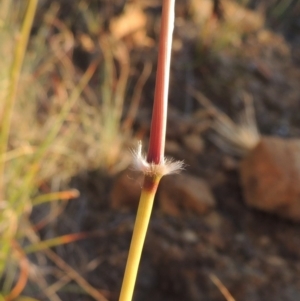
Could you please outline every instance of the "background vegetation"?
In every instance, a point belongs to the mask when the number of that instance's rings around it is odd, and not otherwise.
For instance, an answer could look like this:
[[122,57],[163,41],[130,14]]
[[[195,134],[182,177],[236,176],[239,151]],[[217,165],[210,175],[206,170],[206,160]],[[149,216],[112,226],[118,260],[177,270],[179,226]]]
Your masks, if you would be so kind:
[[[87,274],[98,266],[97,257],[86,270],[75,269],[66,259],[66,254],[59,248],[65,244],[86,238],[102,236],[97,226],[90,231],[79,225],[79,215],[59,217],[83,191],[82,203],[93,188],[90,184],[96,180],[102,188],[94,194],[101,195],[101,211],[110,202],[107,191],[116,175],[128,167],[131,159],[130,150],[138,139],[146,139],[149,127],[150,110],[153,94],[158,28],[161,4],[147,1],[39,1],[15,95],[10,95],[13,83],[12,69],[16,61],[16,52],[29,0],[2,0],[0,4],[0,144],[0,289],[3,300],[68,300],[68,292],[78,297],[90,295],[97,300],[115,300],[119,287],[115,280],[120,281],[123,267],[116,264],[117,275],[110,283],[101,280],[102,291],[96,281],[87,281]],[[299,119],[292,109],[297,103],[292,93],[285,93],[288,88],[297,92],[299,59],[297,50],[299,23],[296,19],[300,11],[298,1],[271,1],[258,3],[254,1],[177,1],[173,73],[171,81],[171,110],[189,120],[189,131],[199,136],[211,123],[211,114],[194,100],[188,90],[190,86],[195,86],[212,99],[229,115],[241,106],[240,95],[245,91],[256,97],[257,119],[263,133],[297,136]],[[169,153],[179,159],[187,159],[193,173],[203,175],[200,166],[208,158],[194,159],[181,136],[176,140],[180,147],[178,152],[169,144]],[[272,81],[279,71],[288,79],[279,85]],[[276,96],[287,95],[290,107],[280,104]],[[57,220],[67,224],[63,230],[57,230]],[[207,151],[208,157],[216,150],[209,144]],[[114,286],[111,293],[107,288],[110,284]],[[262,85],[270,83],[263,92]],[[276,71],[269,70],[276,65]],[[216,166],[208,166],[211,171]],[[124,250],[129,249],[124,242]]]

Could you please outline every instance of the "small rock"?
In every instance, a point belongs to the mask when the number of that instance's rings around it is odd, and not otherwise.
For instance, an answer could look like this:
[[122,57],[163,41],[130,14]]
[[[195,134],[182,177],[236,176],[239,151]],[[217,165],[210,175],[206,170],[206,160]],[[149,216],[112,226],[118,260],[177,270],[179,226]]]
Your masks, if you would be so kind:
[[203,220],[208,227],[216,231],[218,231],[223,226],[224,222],[223,218],[220,213],[216,212],[217,211],[213,211],[211,212],[205,216]]
[[181,234],[183,241],[190,243],[194,243],[198,241],[199,240],[197,234],[193,231],[189,229],[184,230]]
[[183,142],[186,148],[194,154],[200,154],[203,152],[204,146],[204,142],[200,135],[194,134],[188,134],[190,135],[185,135],[183,139]]
[[274,255],[272,256],[268,256],[266,260],[269,265],[270,263],[270,265],[275,267],[282,268],[286,265],[286,263],[284,259],[278,256]]
[[226,155],[223,157],[222,164],[223,166],[226,171],[233,171],[237,170],[239,165],[238,164],[237,159],[236,161],[233,157]]
[[271,241],[270,237],[269,237],[265,235],[264,235],[260,237],[258,241],[259,245],[263,247],[267,247],[270,246],[271,242]]
[[216,249],[221,250],[225,250],[226,248],[226,241],[224,235],[221,234],[223,233],[217,232],[210,232],[206,237],[208,244]]
[[296,139],[284,139],[272,137],[263,137],[260,142],[248,155],[241,163],[240,173],[244,196],[247,204],[252,207],[295,221],[300,221],[300,140]]
[[203,179],[185,174],[180,175],[175,175],[169,176],[162,178],[159,189],[158,194],[158,199],[161,210],[166,213],[175,216],[179,216],[183,210],[195,213],[201,215],[207,212],[214,207],[216,203],[212,193],[208,185]]
[[123,172],[116,178],[112,187],[110,195],[111,203],[111,207],[115,209],[124,208],[137,208],[141,192],[141,188],[143,184],[143,174],[138,173],[132,171],[128,169]]

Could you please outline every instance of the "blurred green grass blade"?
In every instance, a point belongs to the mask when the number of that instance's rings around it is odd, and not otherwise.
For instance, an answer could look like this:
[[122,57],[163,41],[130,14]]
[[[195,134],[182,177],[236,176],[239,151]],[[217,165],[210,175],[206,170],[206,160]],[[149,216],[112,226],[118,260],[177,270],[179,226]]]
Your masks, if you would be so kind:
[[[8,139],[9,135],[12,111],[13,109],[16,96],[17,87],[25,54],[32,25],[37,5],[38,0],[29,0],[20,34],[16,43],[14,56],[10,72],[8,88],[5,95],[3,111],[1,113],[1,117],[0,126],[1,130],[0,135],[0,157],[4,158],[7,148]],[[0,222],[4,224],[9,222],[4,215],[12,209],[11,203],[5,204],[6,192],[7,190],[4,186],[4,171],[5,161],[0,159],[0,203],[2,203],[4,208],[0,215]],[[5,235],[1,235],[1,247],[0,270],[1,275],[5,267],[8,253],[10,249],[10,242],[14,235],[14,231],[5,233]]]
[[[11,120],[12,111],[14,104],[16,96],[17,87],[25,54],[32,25],[37,6],[38,0],[30,0],[27,8],[24,20],[22,26],[20,35],[17,41],[13,62],[11,68],[10,74],[9,85],[5,102],[4,107],[1,118],[2,118],[0,126],[1,127],[0,142],[0,156],[3,156],[6,152]],[[4,162],[0,161],[0,200],[3,200],[3,196],[4,192],[3,188],[3,184]]]
[[15,190],[10,197],[10,201],[14,206],[16,211],[20,216],[23,212],[23,210],[24,206],[29,199],[32,193],[36,192],[35,191],[34,179],[39,170],[40,167],[38,163],[34,164],[32,164],[28,170],[27,168],[27,172],[23,180],[21,187],[19,187],[19,190]]
[[65,235],[46,240],[42,241],[29,245],[30,246],[24,248],[24,252],[28,254],[47,249],[57,246],[70,243],[80,239],[82,239],[86,238],[88,234],[84,232],[79,232],[81,233],[69,234]]
[[79,98],[82,92],[87,85],[95,71],[98,64],[99,63],[95,61],[90,65],[82,77],[77,86],[73,91],[70,96],[69,100],[65,105],[59,115],[58,115],[56,123],[53,125],[52,129],[46,138],[44,142],[39,147],[37,151],[34,156],[34,161],[37,162],[42,158],[46,151],[53,141],[57,135],[70,111],[73,106],[78,98]]
[[76,189],[73,189],[69,190],[60,192],[56,192],[40,195],[33,199],[32,201],[32,205],[34,206],[49,202],[59,200],[67,200],[77,198],[79,195],[79,191]]
[[284,16],[284,15],[288,10],[292,8],[294,0],[282,0],[284,1],[279,1],[272,10],[271,12],[272,16],[276,18],[280,18]]
[[5,163],[6,162],[10,161],[19,157],[32,154],[33,152],[33,148],[29,147],[21,147],[16,149],[15,149],[5,153],[0,157],[0,161]]
[[2,292],[5,294],[9,294],[11,291],[13,287],[14,282],[17,277],[17,266],[13,265],[10,265],[8,269],[6,269],[5,278],[3,282],[2,288]]
[[95,71],[98,63],[94,61],[89,67],[82,77],[78,85],[73,91],[70,97],[68,102],[67,102],[57,118],[56,122],[42,144],[38,147],[36,151],[32,156],[32,165],[30,170],[25,176],[23,183],[19,189],[11,197],[13,203],[20,199],[24,191],[30,191],[30,189],[33,185],[33,181],[34,177],[37,173],[40,162],[53,142],[60,130],[62,126],[72,107],[88,83]]

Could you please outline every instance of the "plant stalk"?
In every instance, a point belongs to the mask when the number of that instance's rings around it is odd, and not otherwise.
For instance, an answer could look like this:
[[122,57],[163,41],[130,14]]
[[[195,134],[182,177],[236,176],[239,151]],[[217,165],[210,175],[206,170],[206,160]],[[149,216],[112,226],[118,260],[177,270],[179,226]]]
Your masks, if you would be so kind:
[[164,153],[165,144],[167,113],[167,109],[169,82],[170,65],[172,41],[172,37],[174,22],[174,14],[175,0],[163,0],[161,27],[161,32],[159,45],[158,62],[153,110],[151,128],[149,147],[147,158],[147,162],[140,164],[146,168],[144,182],[141,195],[131,243],[122,286],[119,301],[131,301],[137,276],[141,255],[147,231],[153,205],[154,199],[160,179],[166,173]]
[[152,163],[159,164],[163,163],[164,158],[165,142],[166,130],[167,110],[168,100],[169,82],[170,66],[172,42],[172,36],[174,24],[174,14],[175,0],[163,0],[161,27],[161,32],[159,44],[158,63],[157,69],[154,102],[151,126],[149,148],[147,158],[147,162]]
[[133,293],[135,284],[142,251],[146,235],[149,222],[154,200],[155,195],[160,178],[156,177],[145,176],[144,183],[144,187],[141,194],[139,205],[132,238],[128,257],[119,301],[128,301],[132,300]]

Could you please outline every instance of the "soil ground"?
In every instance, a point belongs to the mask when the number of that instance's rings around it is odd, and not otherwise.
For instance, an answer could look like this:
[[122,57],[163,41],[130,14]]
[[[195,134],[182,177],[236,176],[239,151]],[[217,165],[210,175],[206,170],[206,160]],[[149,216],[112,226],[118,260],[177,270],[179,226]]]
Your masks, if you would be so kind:
[[[216,208],[202,216],[187,211],[176,217],[165,214],[158,207],[154,208],[141,263],[134,300],[139,301],[194,301],[199,300],[220,301],[225,299],[211,279],[211,275],[216,275],[237,301],[298,301],[300,297],[300,225],[251,209],[244,204],[239,178],[238,165],[240,158],[224,152],[210,142],[210,132],[206,131],[200,135],[205,147],[198,153],[192,153],[184,144],[182,136],[197,132],[202,121],[195,116],[202,108],[185,90],[190,84],[209,97],[216,106],[231,116],[235,116],[241,105],[240,92],[245,91],[253,96],[258,126],[262,134],[289,137],[300,137],[300,120],[298,115],[300,88],[299,51],[300,31],[296,11],[300,14],[299,4],[280,18],[267,17],[265,28],[242,37],[238,46],[233,51],[229,45],[217,50],[199,46],[195,21],[188,14],[187,1],[177,1],[177,14],[181,18],[175,29],[175,40],[183,43],[178,51],[174,51],[170,89],[170,107],[174,113],[169,117],[168,142],[176,146],[176,151],[168,151],[169,155],[185,161],[187,165],[184,172],[204,178],[211,187],[217,203]],[[120,288],[135,217],[136,209],[117,208],[112,210],[110,203],[110,192],[116,178],[103,171],[94,171],[75,177],[71,185],[80,190],[81,196],[69,204],[64,213],[53,226],[57,234],[83,231],[98,232],[96,237],[56,248],[57,253],[76,269],[94,286],[102,291],[110,301],[117,300]],[[154,69],[146,84],[141,105],[142,117],[138,117],[134,125],[134,132],[143,131],[145,141],[149,128],[155,73]],[[136,68],[149,57],[155,65],[156,50],[154,46],[146,49],[134,48],[131,53]],[[159,19],[160,9],[160,5],[144,8],[149,19],[148,34],[156,41],[157,35],[154,29]],[[59,294],[63,300],[91,300],[86,296],[70,289]],[[111,5],[103,1],[114,15],[122,12],[123,3]],[[188,129],[182,134],[174,129],[176,124],[186,123]],[[266,12],[271,11],[271,7],[267,7]],[[254,13],[256,8],[253,1]]]

